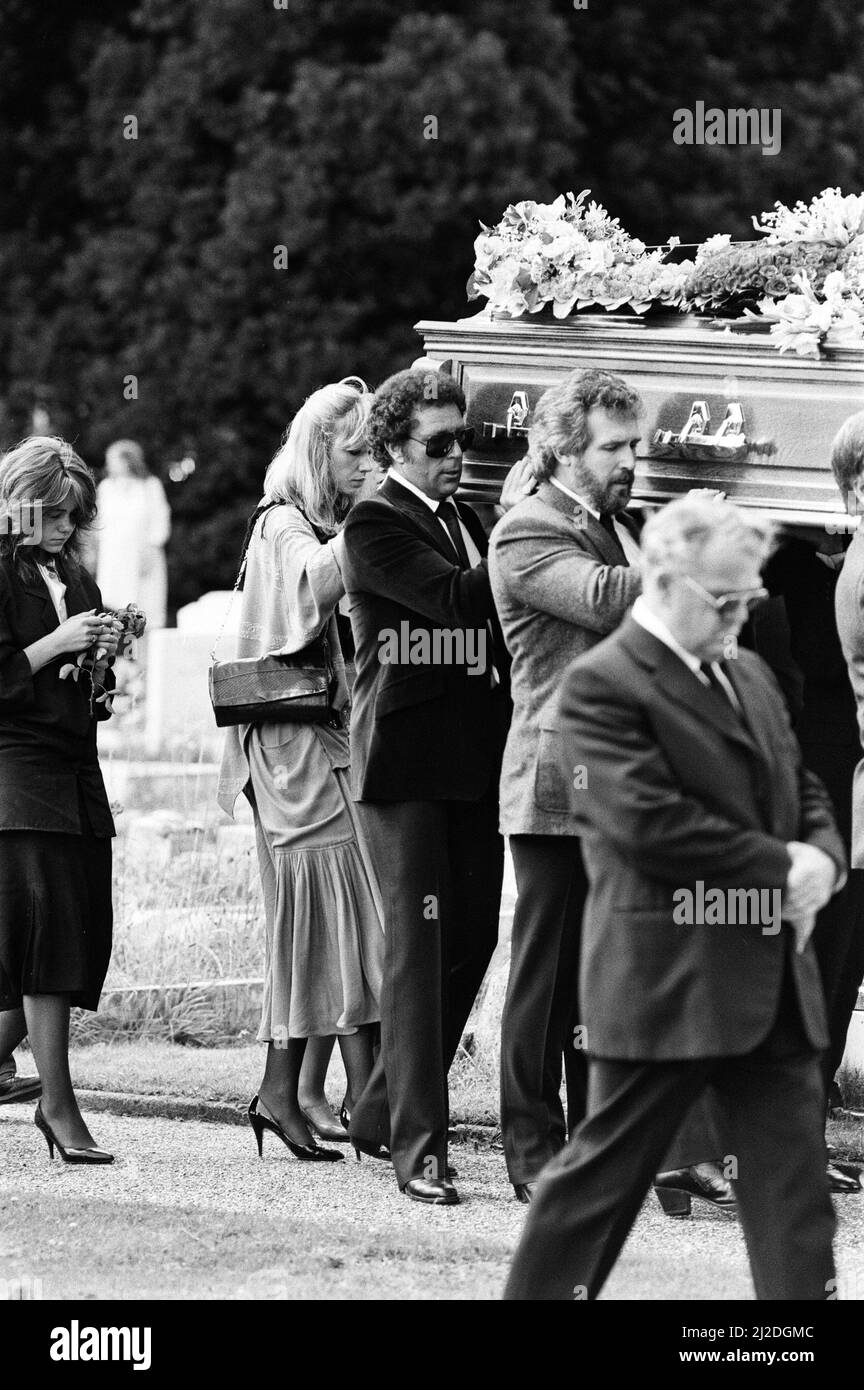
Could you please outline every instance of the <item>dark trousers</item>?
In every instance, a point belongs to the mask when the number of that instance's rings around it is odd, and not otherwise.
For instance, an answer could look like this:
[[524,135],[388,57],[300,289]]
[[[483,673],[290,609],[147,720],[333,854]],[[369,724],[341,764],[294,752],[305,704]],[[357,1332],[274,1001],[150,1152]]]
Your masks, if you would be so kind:
[[473,802],[359,802],[358,809],[379,880],[384,910],[385,954],[381,1001],[381,1050],[368,1085],[351,1115],[352,1138],[390,1145],[399,1188],[415,1177],[445,1177],[449,1117],[447,1075],[497,941],[503,866],[503,840],[498,832],[497,777],[482,800]]
[[864,976],[864,870],[852,869],[844,888],[829,901],[819,914],[813,936],[813,942],[819,964],[825,998],[831,1044],[822,1057],[822,1073],[826,1099],[830,1097],[831,1088],[843,1057],[850,1021],[856,1004],[859,986]]
[[[512,931],[510,972],[501,1025],[501,1125],[503,1145],[510,1181],[515,1185],[535,1180],[544,1166],[566,1143],[568,1128],[572,1132],[584,1116],[587,1096],[587,1059],[582,1038],[573,1034],[579,1024],[578,979],[582,915],[588,888],[579,839],[573,836],[515,835],[509,838],[518,889]],[[563,1056],[568,1107],[566,1121],[560,1097]]]
[[507,1300],[595,1299],[619,1255],[671,1137],[691,1104],[709,1082],[716,1094],[727,1151],[738,1171],[733,1181],[758,1300],[825,1300],[834,1270],[831,1245],[835,1221],[825,1170],[824,1105],[818,1058],[806,1041],[788,975],[777,1019],[763,1044],[743,1056],[662,1062],[591,1059],[588,1114],[567,1146],[545,1169],[532,1202],[504,1295]]

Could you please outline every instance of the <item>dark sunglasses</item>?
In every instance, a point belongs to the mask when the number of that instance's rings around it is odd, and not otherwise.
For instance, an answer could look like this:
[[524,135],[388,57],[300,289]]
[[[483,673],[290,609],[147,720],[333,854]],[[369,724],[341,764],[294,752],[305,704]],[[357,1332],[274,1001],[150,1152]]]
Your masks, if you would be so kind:
[[454,431],[443,431],[435,433],[425,440],[411,436],[407,436],[414,441],[424,445],[428,458],[445,458],[452,450],[454,443],[458,443],[461,450],[465,450],[471,446],[475,435],[474,427],[462,427]]

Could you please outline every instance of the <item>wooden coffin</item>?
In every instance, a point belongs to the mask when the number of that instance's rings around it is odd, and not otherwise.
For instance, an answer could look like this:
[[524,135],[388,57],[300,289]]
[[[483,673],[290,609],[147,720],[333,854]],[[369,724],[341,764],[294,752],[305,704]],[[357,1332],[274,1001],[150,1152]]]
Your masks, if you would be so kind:
[[577,315],[562,321],[540,317],[497,319],[484,312],[456,322],[421,321],[417,326],[428,358],[447,364],[466,392],[468,419],[478,433],[465,461],[462,493],[476,503],[494,504],[509,466],[524,454],[531,413],[541,392],[571,370],[595,365],[618,373],[643,396],[646,408],[633,498],[635,503],[663,503],[696,485],[721,489],[738,504],[765,510],[778,522],[840,529],[849,524],[830,469],[830,443],[844,419],[864,407],[864,348],[828,349],[822,360],[778,352],[764,330],[733,333],[696,316]]

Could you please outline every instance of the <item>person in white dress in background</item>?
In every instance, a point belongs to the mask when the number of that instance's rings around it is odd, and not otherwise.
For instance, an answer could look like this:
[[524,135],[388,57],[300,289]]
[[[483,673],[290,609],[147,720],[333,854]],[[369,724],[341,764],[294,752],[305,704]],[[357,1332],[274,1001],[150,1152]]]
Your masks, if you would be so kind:
[[106,476],[97,487],[98,514],[95,533],[97,547],[96,576],[106,604],[113,608],[121,608],[133,601],[146,613],[148,630],[166,626],[167,576],[165,549],[171,530],[170,508],[161,481],[148,470],[140,444],[130,440],[117,440],[109,446],[105,454]]

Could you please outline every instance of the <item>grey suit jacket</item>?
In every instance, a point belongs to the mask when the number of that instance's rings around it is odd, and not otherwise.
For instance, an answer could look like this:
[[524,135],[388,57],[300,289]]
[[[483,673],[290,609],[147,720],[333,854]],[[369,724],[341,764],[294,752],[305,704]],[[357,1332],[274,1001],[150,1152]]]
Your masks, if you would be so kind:
[[553,716],[563,676],[571,662],[616,629],[642,588],[639,572],[623,563],[620,548],[599,523],[551,483],[544,482],[535,494],[521,501],[498,522],[490,538],[489,561],[490,580],[505,639],[513,661],[511,675],[514,710],[502,765],[500,830],[505,834],[547,834],[574,835],[579,833],[573,815],[561,809],[571,800],[565,794],[574,773],[563,756],[560,731]]
[[[848,669],[851,686],[856,700],[859,728],[864,746],[864,529],[859,529],[853,538],[846,554],[835,592],[835,608],[837,628]],[[852,868],[864,868],[864,757],[855,769],[852,793],[852,827],[850,860]]]

